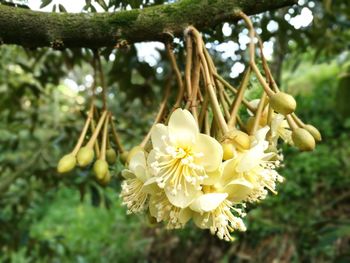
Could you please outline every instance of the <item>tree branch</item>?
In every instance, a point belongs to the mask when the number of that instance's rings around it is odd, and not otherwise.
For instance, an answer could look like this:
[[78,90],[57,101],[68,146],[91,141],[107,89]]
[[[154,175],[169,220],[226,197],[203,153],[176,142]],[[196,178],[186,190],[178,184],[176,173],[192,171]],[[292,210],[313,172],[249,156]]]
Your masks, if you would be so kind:
[[47,13],[12,7],[0,4],[0,42],[7,44],[16,44],[28,47],[37,47],[50,46],[55,48],[74,47],[86,47],[95,48],[109,46],[114,46],[121,41],[125,40],[129,43],[145,41],[165,41],[169,38],[169,34],[176,36],[181,36],[188,25],[193,25],[200,30],[212,28],[223,22],[233,22],[239,20],[238,12],[242,11],[249,15],[255,14],[295,4],[297,0],[182,0],[175,3],[113,13],[83,13],[79,14],[61,13]]

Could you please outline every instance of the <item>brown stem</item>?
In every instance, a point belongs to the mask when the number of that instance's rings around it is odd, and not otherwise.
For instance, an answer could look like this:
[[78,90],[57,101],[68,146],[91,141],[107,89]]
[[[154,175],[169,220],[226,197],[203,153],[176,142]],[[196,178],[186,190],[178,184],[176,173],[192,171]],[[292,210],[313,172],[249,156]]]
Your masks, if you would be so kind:
[[217,119],[220,127],[224,133],[228,132],[228,128],[225,120],[221,111],[215,92],[214,88],[215,88],[212,82],[212,77],[210,74],[208,65],[204,54],[203,53],[203,44],[202,39],[199,32],[194,28],[190,26],[188,30],[193,34],[193,35],[196,41],[197,49],[203,66],[204,72],[204,77],[207,83],[206,87],[209,95],[210,100],[214,115]]
[[249,48],[250,64],[251,67],[255,73],[259,81],[263,87],[265,91],[269,97],[273,95],[274,93],[270,88],[261,74],[255,62],[255,42],[254,44],[256,34],[252,23],[250,19],[247,15],[242,12],[238,13],[243,19],[248,27],[250,40]]
[[112,133],[116,146],[119,153],[123,153],[124,152],[124,148],[122,144],[118,134],[115,126],[113,121],[112,114],[110,117],[111,129],[112,127]]
[[106,120],[104,124],[103,134],[102,138],[101,149],[100,151],[101,153],[99,157],[100,160],[105,160],[106,158],[107,139],[108,133],[108,126],[111,114],[109,113],[107,113],[108,117],[107,115]]
[[262,115],[265,105],[266,94],[264,91],[263,93],[260,100],[258,107],[256,111],[255,117],[252,129],[250,133],[252,135],[254,135],[256,132],[259,126],[260,119]]
[[107,114],[107,111],[104,111],[102,114],[96,127],[96,129],[90,139],[86,145],[86,147],[91,148],[92,148],[97,138],[97,136],[98,136],[104,122]]
[[82,145],[84,140],[90,123],[93,118],[93,114],[94,106],[95,105],[91,104],[83,129],[80,135],[77,143],[75,147],[72,152],[73,155],[75,156],[78,152]]
[[236,118],[238,113],[239,107],[241,104],[243,99],[244,93],[248,85],[251,71],[250,67],[248,67],[243,77],[242,81],[232,105],[231,109],[230,118],[228,124],[228,125],[230,128],[234,128],[236,124]]
[[161,121],[164,116],[166,109],[167,104],[170,93],[171,82],[170,81],[171,78],[169,78],[169,80],[166,85],[166,89],[164,95],[164,96],[160,104],[160,106],[157,114],[153,124],[151,128],[146,135],[140,145],[141,147],[145,147],[151,136],[153,126]]
[[183,99],[184,95],[184,87],[181,74],[177,64],[176,59],[172,50],[171,45],[169,42],[166,46],[168,48],[166,48],[169,60],[170,60],[173,72],[174,72],[177,80],[178,88],[178,94],[173,108],[175,109],[181,107],[181,103]]

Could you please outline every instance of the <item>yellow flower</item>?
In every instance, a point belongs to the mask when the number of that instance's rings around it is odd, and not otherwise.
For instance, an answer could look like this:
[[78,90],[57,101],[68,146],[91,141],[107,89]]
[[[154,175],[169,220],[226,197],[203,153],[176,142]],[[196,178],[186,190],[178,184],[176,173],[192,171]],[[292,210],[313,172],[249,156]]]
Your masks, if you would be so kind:
[[274,114],[272,119],[271,122],[271,140],[274,147],[276,147],[278,139],[280,138],[285,142],[291,145],[293,144],[292,137],[291,138],[292,132],[290,129],[289,125],[284,115],[280,114]]
[[223,151],[221,145],[213,138],[207,135],[199,133],[198,125],[189,111],[178,109],[171,114],[168,125],[158,124],[153,127],[151,137],[153,148],[150,153],[148,159],[148,163],[152,174],[156,179],[158,186],[163,189],[170,202],[176,207],[185,208],[201,193],[201,185],[209,183],[212,181],[210,177],[217,171],[221,163],[223,155]]
[[251,190],[246,192],[244,196],[242,196],[242,200],[253,202],[265,198],[267,194],[267,188],[275,194],[276,181],[281,182],[283,181],[283,177],[281,177],[275,169],[280,165],[280,161],[278,160],[273,161],[272,158],[276,157],[276,153],[272,152],[266,152],[269,144],[265,139],[266,135],[269,130],[267,126],[258,130],[252,143],[252,148],[244,152],[240,153],[234,158],[224,163],[223,174],[223,180],[228,186],[231,179],[234,183],[235,180],[241,180],[248,181],[253,186]]
[[146,207],[150,190],[151,188],[148,186],[144,186],[145,181],[149,178],[149,174],[147,168],[145,154],[143,151],[139,151],[131,158],[128,169],[124,169],[122,172],[122,176],[126,179],[122,183],[122,190],[120,195],[123,200],[123,204],[126,205],[128,209],[127,213],[137,213],[143,211]]
[[152,194],[149,203],[149,211],[151,215],[156,218],[157,222],[162,222],[162,221],[166,223],[166,229],[174,229],[183,228],[186,223],[190,220],[191,216],[191,212],[189,208],[181,208],[177,207],[170,203],[163,190],[159,189],[160,191],[156,193]]
[[[194,221],[197,226],[204,229],[209,229],[213,235],[215,234],[221,239],[228,241],[232,241],[233,239],[230,234],[232,232],[235,230],[243,231],[247,230],[241,217],[245,216],[241,209],[235,208],[232,202],[227,199],[228,195],[227,193],[219,193],[215,192],[211,193],[204,194],[195,199],[190,205],[190,209],[194,211],[193,218]],[[234,211],[238,216],[233,215]]]

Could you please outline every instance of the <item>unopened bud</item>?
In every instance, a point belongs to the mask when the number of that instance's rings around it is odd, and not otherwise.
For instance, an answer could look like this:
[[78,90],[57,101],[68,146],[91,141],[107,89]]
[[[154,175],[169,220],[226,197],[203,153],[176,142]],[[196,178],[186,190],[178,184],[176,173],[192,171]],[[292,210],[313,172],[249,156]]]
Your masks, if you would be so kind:
[[131,159],[136,153],[140,151],[144,151],[143,147],[139,146],[136,146],[132,148],[129,153],[127,157],[126,162],[129,163]]
[[222,141],[224,143],[230,143],[234,146],[236,150],[241,151],[246,150],[250,148],[250,140],[249,135],[239,130],[235,130],[237,129],[233,130],[232,130],[225,134]]
[[105,186],[110,182],[111,178],[111,175],[109,171],[108,171],[106,175],[100,180],[97,181],[103,186]]
[[106,152],[106,159],[108,163],[109,164],[111,165],[115,164],[117,157],[117,155],[114,149],[113,148],[109,148]]
[[60,160],[57,166],[57,171],[60,173],[65,173],[70,171],[75,168],[76,162],[76,157],[72,154],[68,154],[64,156],[60,159]]
[[227,141],[223,142],[221,144],[223,151],[223,160],[228,160],[233,158],[235,154],[235,148],[233,144]]
[[302,151],[312,151],[315,147],[315,140],[313,136],[305,129],[301,128],[296,128],[292,133],[292,138],[294,145]]
[[305,129],[313,136],[316,141],[321,141],[322,139],[322,137],[320,133],[317,128],[312,125],[308,124],[304,126],[304,130]]
[[128,155],[129,155],[129,151],[125,151],[120,155],[120,159],[123,164],[126,164]]
[[94,157],[94,153],[93,149],[92,149],[88,147],[83,147],[78,151],[77,156],[77,161],[79,165],[79,166],[84,167],[88,165],[93,161]]
[[105,160],[99,159],[94,164],[93,169],[97,179],[100,180],[101,180],[106,176],[109,171],[108,168],[108,164]]
[[290,114],[294,112],[296,108],[296,102],[293,96],[283,92],[280,92],[276,93],[270,97],[270,104],[273,109],[274,110],[279,113],[286,115]]

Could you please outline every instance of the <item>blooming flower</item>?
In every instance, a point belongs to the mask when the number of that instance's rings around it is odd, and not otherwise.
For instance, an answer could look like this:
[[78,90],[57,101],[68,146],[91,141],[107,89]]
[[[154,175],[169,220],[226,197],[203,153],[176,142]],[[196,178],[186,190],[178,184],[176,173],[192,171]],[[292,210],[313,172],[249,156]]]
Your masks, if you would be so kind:
[[155,179],[159,187],[163,189],[170,202],[176,207],[185,208],[201,193],[201,185],[210,183],[212,174],[215,177],[215,171],[217,171],[221,163],[223,155],[223,151],[221,145],[213,138],[207,135],[199,133],[198,125],[189,111],[178,109],[171,114],[168,125],[156,124],[153,128],[151,137],[153,148],[150,153],[148,158],[148,162],[152,175]]
[[145,181],[149,178],[145,155],[144,151],[140,150],[131,158],[128,169],[124,169],[122,172],[122,176],[126,179],[122,183],[122,190],[120,195],[123,200],[123,204],[127,206],[128,210],[128,213],[136,213],[140,212],[144,210],[147,204],[149,193],[151,188],[148,186],[144,186]]
[[288,123],[284,116],[281,114],[274,114],[272,119],[271,122],[271,137],[272,145],[277,148],[277,142],[280,137],[284,142],[285,142],[291,145],[293,144],[293,143],[291,135],[292,135],[292,131],[291,131]]
[[[193,218],[194,221],[197,226],[204,229],[210,229],[211,233],[217,235],[221,239],[228,241],[232,241],[233,239],[230,233],[236,230],[245,231],[246,228],[242,219],[240,216],[246,215],[239,209],[234,207],[232,202],[227,199],[228,195],[227,193],[222,193],[214,192],[212,193],[207,193],[200,196],[193,201],[190,206],[191,210],[195,211]],[[234,212],[239,216],[235,216],[233,212]]]
[[191,212],[189,208],[181,208],[177,207],[170,203],[167,197],[163,191],[157,191],[159,192],[152,194],[149,203],[149,211],[152,217],[156,218],[157,222],[166,222],[167,229],[174,229],[183,228],[186,223],[190,220],[191,216]]
[[245,180],[252,184],[253,186],[251,191],[245,193],[243,200],[251,202],[266,198],[267,193],[267,188],[275,194],[276,181],[281,182],[283,179],[275,169],[279,166],[280,162],[279,160],[273,160],[271,159],[277,155],[273,152],[266,152],[269,144],[266,140],[266,135],[269,130],[269,126],[267,126],[258,130],[253,140],[251,149],[238,154],[237,157],[227,161],[224,166],[223,173],[223,180],[226,185],[230,186],[230,180],[234,182],[236,180]]

